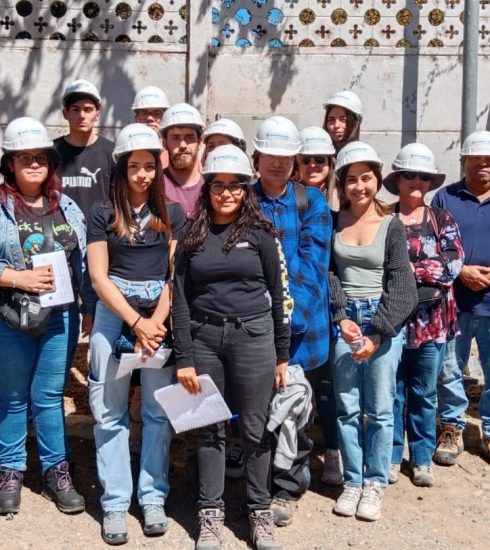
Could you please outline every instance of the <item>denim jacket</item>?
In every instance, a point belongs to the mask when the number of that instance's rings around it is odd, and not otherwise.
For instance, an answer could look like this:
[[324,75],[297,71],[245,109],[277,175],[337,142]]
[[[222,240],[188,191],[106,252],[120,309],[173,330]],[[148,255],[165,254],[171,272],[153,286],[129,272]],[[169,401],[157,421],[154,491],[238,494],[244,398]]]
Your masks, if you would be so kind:
[[[26,268],[21,247],[17,225],[15,217],[13,200],[9,197],[6,204],[0,204],[0,277],[2,276],[5,269],[9,268],[17,270],[25,270]],[[81,293],[82,297],[82,301],[84,301],[84,293],[81,288],[86,286],[83,282],[83,277],[85,270],[84,260],[86,253],[86,233],[85,220],[83,215],[76,203],[64,194],[59,194],[59,206],[66,220],[74,230],[76,234],[78,242],[78,248],[74,250],[71,257],[71,261],[74,277],[74,285],[77,291]]]

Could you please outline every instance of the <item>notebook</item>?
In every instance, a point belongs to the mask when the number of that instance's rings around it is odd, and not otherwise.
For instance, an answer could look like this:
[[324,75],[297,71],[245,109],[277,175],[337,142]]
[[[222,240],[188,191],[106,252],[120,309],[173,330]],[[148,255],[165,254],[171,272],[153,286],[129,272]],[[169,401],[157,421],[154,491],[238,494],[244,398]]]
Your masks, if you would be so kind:
[[216,386],[209,375],[200,375],[198,378],[201,388],[201,392],[197,394],[191,394],[179,383],[175,384],[159,389],[154,392],[155,398],[162,407],[170,421],[175,432],[178,433],[202,427],[230,419],[232,415],[230,410]]

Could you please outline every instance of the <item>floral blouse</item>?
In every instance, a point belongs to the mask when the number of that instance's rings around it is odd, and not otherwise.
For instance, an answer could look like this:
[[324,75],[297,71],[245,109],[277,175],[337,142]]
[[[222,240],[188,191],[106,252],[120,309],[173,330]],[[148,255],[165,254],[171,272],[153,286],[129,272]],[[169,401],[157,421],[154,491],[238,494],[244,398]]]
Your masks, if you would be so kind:
[[432,206],[432,211],[439,227],[434,229],[430,215],[427,220],[427,234],[424,240],[422,236],[422,224],[407,225],[407,242],[410,260],[414,269],[414,273],[417,283],[435,285],[445,289],[446,293],[445,299],[437,305],[424,309],[419,307],[406,324],[406,338],[405,347],[414,349],[427,342],[444,343],[455,336],[458,332],[456,316],[456,306],[453,288],[453,282],[458,276],[463,266],[464,252],[458,227],[449,213],[442,209]]

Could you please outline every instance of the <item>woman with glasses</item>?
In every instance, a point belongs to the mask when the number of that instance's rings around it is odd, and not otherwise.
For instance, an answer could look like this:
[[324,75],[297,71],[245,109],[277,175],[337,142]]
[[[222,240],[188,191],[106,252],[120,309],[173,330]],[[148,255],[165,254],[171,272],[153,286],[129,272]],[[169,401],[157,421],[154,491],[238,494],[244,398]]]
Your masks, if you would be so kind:
[[[207,156],[203,171],[205,182],[193,217],[179,243],[177,258],[172,312],[178,380],[188,392],[193,394],[200,391],[198,375],[208,374],[224,396],[226,387],[230,388],[245,451],[245,467],[251,539],[256,548],[281,548],[274,538],[274,521],[270,506],[269,478],[271,451],[271,437],[266,428],[268,410],[274,385],[278,388],[285,387],[289,348],[291,302],[287,301],[287,277],[281,251],[271,223],[262,216],[251,183],[252,169],[248,158],[242,150],[232,144],[218,147]],[[196,549],[220,549],[224,522],[225,422],[198,429],[199,497],[198,501],[200,529]]]
[[327,131],[331,138],[337,154],[343,146],[351,142],[359,139],[360,132],[360,128],[362,121],[362,104],[360,98],[353,92],[349,90],[344,90],[336,93],[324,104],[325,114],[323,128]]
[[[160,155],[162,145],[156,133],[146,125],[135,123],[125,127],[118,135],[114,153],[117,159],[111,200],[93,206],[88,225],[88,258],[93,287],[99,298],[90,342],[91,358],[91,372],[89,378],[89,401],[96,424],[94,428],[98,475],[104,490],[101,500],[103,515],[102,538],[109,544],[122,544],[128,541],[126,517],[133,491],[128,438],[128,397],[131,375],[117,376],[118,362],[114,353],[116,340],[123,334],[134,340],[134,353],[153,356],[161,345],[166,333],[165,323],[170,311],[170,289],[168,283],[172,257],[178,234],[186,221],[182,209],[177,203],[166,203]],[[171,432],[169,422],[153,394],[155,390],[171,383],[172,369],[141,368],[143,434],[137,495],[143,518],[143,532],[149,536],[164,534],[168,526],[164,506],[169,489],[168,473]]]
[[382,164],[375,150],[366,143],[358,141],[349,144],[338,153],[336,170],[342,207],[337,217],[332,247],[332,271],[330,293],[333,320],[337,323],[339,335],[335,342],[331,356],[337,412],[339,439],[344,467],[344,491],[335,503],[334,512],[342,516],[353,516],[366,521],[375,521],[380,518],[383,493],[388,481],[393,438],[393,407],[396,371],[402,352],[402,340],[401,327],[412,311],[416,302],[415,281],[410,271],[404,226],[376,196],[382,184]]
[[449,213],[439,208],[426,206],[425,201],[426,194],[442,185],[446,175],[437,172],[434,156],[429,148],[419,143],[411,143],[402,148],[393,163],[393,171],[384,179],[384,186],[394,195],[399,195],[399,201],[393,206],[396,214],[406,227],[408,248],[412,271],[418,287],[419,302],[407,325],[402,358],[397,373],[397,391],[394,409],[395,423],[392,462],[389,479],[390,483],[397,483],[404,450],[405,433],[408,441],[412,483],[417,486],[431,487],[435,481],[432,469],[432,459],[436,446],[436,397],[437,379],[445,353],[446,341],[454,337],[457,331],[455,303],[452,286],[463,265],[463,250],[458,228]]
[[[55,502],[59,510],[66,513],[80,512],[84,510],[84,498],[74,489],[71,477],[70,454],[67,440],[64,417],[63,396],[68,373],[78,338],[79,328],[77,297],[82,285],[82,262],[85,252],[85,227],[82,213],[72,200],[61,193],[61,184],[55,173],[59,160],[44,125],[32,118],[22,117],[11,122],[4,131],[0,169],[5,181],[0,186],[0,346],[2,353],[0,392],[0,514],[19,512],[23,477],[26,467],[26,444],[29,415],[34,423],[43,477],[42,495]],[[63,250],[75,295],[75,302],[52,309],[47,326],[38,337],[20,331],[20,325],[13,325],[7,309],[13,293],[27,293],[23,296],[53,291],[56,283],[51,266],[33,267],[33,259],[39,253]],[[29,308],[39,305],[28,301]],[[19,311],[19,321],[24,315]]]

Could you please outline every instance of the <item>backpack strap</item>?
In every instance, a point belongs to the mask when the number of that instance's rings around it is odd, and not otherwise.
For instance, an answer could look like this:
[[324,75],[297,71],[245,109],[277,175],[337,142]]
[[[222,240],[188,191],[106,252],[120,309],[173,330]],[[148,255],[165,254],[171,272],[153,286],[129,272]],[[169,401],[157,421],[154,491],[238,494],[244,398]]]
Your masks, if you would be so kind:
[[298,211],[299,219],[302,221],[304,214],[308,207],[308,198],[306,186],[295,181],[292,181],[295,198],[296,206]]

